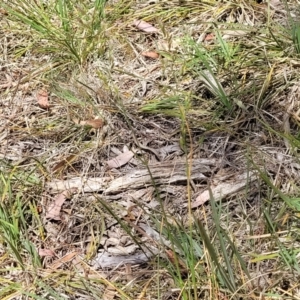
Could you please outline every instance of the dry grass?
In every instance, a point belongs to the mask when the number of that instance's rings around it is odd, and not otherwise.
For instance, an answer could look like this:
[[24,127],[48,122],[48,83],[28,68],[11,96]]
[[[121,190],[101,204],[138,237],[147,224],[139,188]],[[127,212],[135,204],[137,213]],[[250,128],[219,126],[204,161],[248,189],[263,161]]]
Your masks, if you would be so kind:
[[[254,1],[117,1],[43,1],[0,1],[0,60],[1,64],[0,85],[0,192],[0,299],[299,299],[299,171],[299,28],[297,22],[298,7],[296,1],[258,3]],[[70,199],[64,199],[59,220],[47,219],[47,210],[59,193],[49,189],[49,183],[71,179],[105,178],[106,184],[131,172],[147,168],[152,163],[174,162],[186,158],[186,180],[179,180],[176,184],[160,185],[152,177],[152,183],[140,189],[127,189],[115,194],[105,193],[103,187],[92,193],[80,188]],[[209,187],[214,188],[228,182],[235,187],[237,174],[256,172],[256,179],[246,181],[244,188],[220,200],[211,194],[208,203],[194,207],[197,197]],[[192,181],[190,169],[194,159],[217,160],[205,179]],[[134,159],[117,170],[108,170],[105,162],[130,148],[136,152]],[[145,252],[149,258],[142,263],[118,263],[113,254],[142,257]],[[152,34],[146,33],[132,25],[135,20],[144,20],[154,25],[160,32]],[[37,95],[42,88],[49,93],[49,108],[38,106]],[[110,254],[106,267],[100,268],[94,260],[105,252]],[[91,120],[104,120],[104,126],[93,128],[82,123]],[[159,59],[151,59],[141,53],[150,51],[158,53]]]

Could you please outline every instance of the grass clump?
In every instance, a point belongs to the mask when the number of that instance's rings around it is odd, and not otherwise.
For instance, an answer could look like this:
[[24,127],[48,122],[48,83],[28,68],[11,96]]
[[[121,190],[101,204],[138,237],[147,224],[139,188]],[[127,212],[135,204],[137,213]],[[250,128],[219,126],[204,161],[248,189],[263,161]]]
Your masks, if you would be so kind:
[[81,66],[86,64],[87,60],[96,52],[101,55],[101,51],[105,48],[104,27],[103,23],[105,17],[104,14],[105,1],[99,0],[86,3],[81,3],[74,1],[68,1],[52,0],[47,2],[25,1],[9,1],[9,3],[3,3],[3,8],[7,11],[11,24],[12,29],[20,32],[26,30],[27,36],[30,41],[29,47],[24,47],[24,52],[30,50],[36,51],[53,56],[55,61],[64,65],[72,62]]

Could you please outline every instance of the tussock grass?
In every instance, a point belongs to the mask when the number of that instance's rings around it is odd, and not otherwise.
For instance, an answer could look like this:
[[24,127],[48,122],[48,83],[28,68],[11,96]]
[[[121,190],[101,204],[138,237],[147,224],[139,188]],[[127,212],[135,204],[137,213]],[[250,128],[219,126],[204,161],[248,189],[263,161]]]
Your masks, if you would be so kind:
[[32,1],[20,2],[22,1],[11,1],[8,3],[3,2],[3,7],[11,18],[15,25],[23,25],[23,27],[15,28],[23,31],[25,25],[27,29],[28,38],[32,35],[31,42],[32,40],[31,48],[56,57],[63,64],[73,61],[81,65],[86,63],[89,54],[94,52],[95,48],[100,52],[104,45],[104,39],[102,33],[102,21],[104,17],[104,9],[105,1],[99,0],[82,5],[73,1],[48,1],[39,3]]
[[[0,92],[1,96],[0,151],[0,299],[102,299],[112,297],[124,299],[299,299],[299,145],[299,41],[298,4],[294,1],[258,3],[254,1],[124,1],[32,1],[1,1],[0,39],[1,57]],[[64,203],[65,220],[51,223],[44,218],[46,206],[54,197],[44,188],[47,181],[80,177],[103,177],[108,175],[103,163],[125,145],[138,149],[136,167],[147,166],[153,158],[143,146],[159,149],[160,145],[176,143],[187,158],[187,174],[189,178],[192,159],[197,157],[218,158],[220,163],[206,183],[187,181],[184,192],[175,189],[174,197],[153,181],[154,192],[147,203],[145,194],[129,208],[123,204],[133,191],[124,194],[124,199],[98,194],[93,197],[81,191],[71,200]],[[145,265],[120,266],[112,270],[95,270],[90,263],[100,249],[104,250],[106,240],[125,237],[140,249],[159,250]],[[193,209],[191,204],[200,192],[215,185],[220,171],[229,177],[246,170],[257,172],[258,180],[247,184],[243,190],[221,202],[213,196],[211,188],[209,203]],[[41,87],[49,91],[50,110],[42,110],[36,103],[35,94]],[[145,34],[131,24],[137,19],[147,21],[160,30],[158,34]],[[80,121],[102,118],[106,125],[100,131],[80,125]],[[155,229],[160,238],[156,240],[137,229],[139,220]],[[160,56],[159,60],[151,60],[140,54],[144,51],[156,51]],[[44,257],[39,254],[40,249],[53,249],[56,257]],[[132,170],[130,165],[108,176],[115,177]],[[75,257],[57,266],[56,261],[71,254]]]

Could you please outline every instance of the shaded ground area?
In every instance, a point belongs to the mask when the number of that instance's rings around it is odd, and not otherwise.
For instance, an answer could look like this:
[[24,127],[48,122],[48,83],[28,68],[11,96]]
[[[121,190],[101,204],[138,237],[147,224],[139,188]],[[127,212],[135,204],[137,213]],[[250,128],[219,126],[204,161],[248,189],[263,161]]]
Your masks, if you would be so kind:
[[65,6],[59,1],[21,3],[0,1],[1,7],[0,140],[1,195],[0,218],[1,299],[284,299],[299,299],[299,149],[299,46],[296,2],[190,1],[121,1],[70,3]]

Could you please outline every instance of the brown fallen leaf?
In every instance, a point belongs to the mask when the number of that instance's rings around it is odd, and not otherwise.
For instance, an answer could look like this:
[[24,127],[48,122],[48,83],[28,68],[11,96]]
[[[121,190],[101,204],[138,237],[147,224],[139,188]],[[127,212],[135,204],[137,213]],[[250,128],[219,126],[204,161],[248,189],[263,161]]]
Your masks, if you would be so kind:
[[74,154],[72,154],[68,156],[61,161],[59,162],[53,167],[52,172],[55,173],[59,173],[63,171],[66,167],[71,165],[75,160],[78,156]]
[[103,294],[103,300],[111,300],[115,299],[116,295],[117,297],[117,292],[115,288],[112,286],[107,286]]
[[38,91],[36,95],[37,101],[39,106],[44,109],[49,109],[50,106],[48,100],[48,92],[46,90],[42,89]]
[[41,249],[41,247],[38,251],[38,254],[42,257],[48,256],[51,257],[55,256],[55,254],[53,250],[47,249]]
[[135,154],[131,151],[127,151],[123,153],[108,161],[106,163],[110,169],[113,168],[118,168],[124,165],[130,161],[134,155]]
[[159,55],[157,52],[153,51],[145,51],[140,54],[142,55],[149,58],[156,59],[160,56]]
[[185,275],[188,274],[188,269],[186,265],[182,259],[177,256],[176,258],[175,256],[176,254],[171,250],[166,249],[165,251],[167,255],[168,258],[173,265],[177,268],[177,265],[180,269],[180,272]]
[[60,214],[61,208],[66,199],[70,198],[73,194],[77,192],[77,188],[73,188],[63,192],[60,194],[56,195],[56,196],[53,202],[50,204],[46,214],[46,218],[48,219],[57,220],[61,220]]
[[[238,192],[244,188],[251,182],[257,180],[256,175],[254,172],[245,172],[244,174],[236,175],[234,179],[235,180],[230,180],[226,182],[220,183],[216,186],[211,187],[211,191],[212,195],[213,196],[215,201],[219,201],[233,194]],[[195,208],[200,206],[207,202],[210,198],[210,194],[209,190],[206,190],[200,194],[196,199],[195,201],[191,203],[191,208]]]
[[133,25],[137,27],[139,29],[147,33],[157,33],[159,30],[155,28],[155,27],[148,23],[144,21],[140,20],[135,20],[133,23]]
[[2,8],[0,8],[0,14],[7,15],[8,15],[7,11]]
[[210,195],[209,190],[206,190],[200,194],[196,199],[196,201],[192,202],[192,203],[191,207],[194,208],[204,204],[205,203],[210,199]]
[[82,125],[91,126],[93,128],[98,129],[102,127],[103,127],[104,121],[101,119],[90,119],[92,120],[88,120],[80,121],[80,123],[78,124]]
[[207,34],[204,40],[206,41],[210,41],[215,39],[215,38],[214,34],[210,33],[208,34]]
[[73,251],[75,252],[71,252],[67,254],[61,258],[57,260],[50,265],[49,268],[54,269],[54,270],[59,268],[60,267],[65,263],[70,261],[74,259],[73,258],[77,255],[81,253],[77,251]]

